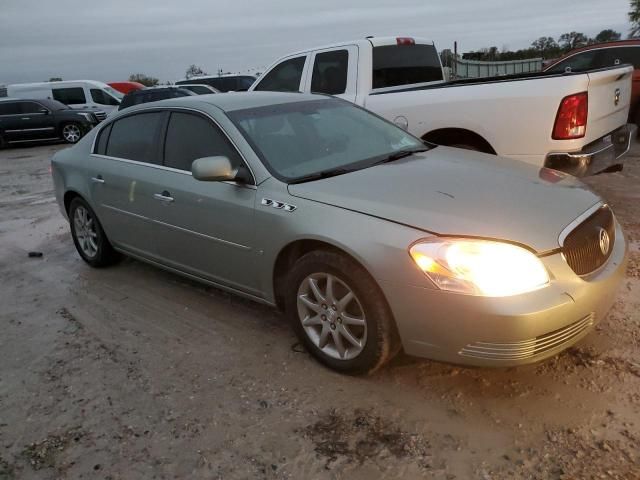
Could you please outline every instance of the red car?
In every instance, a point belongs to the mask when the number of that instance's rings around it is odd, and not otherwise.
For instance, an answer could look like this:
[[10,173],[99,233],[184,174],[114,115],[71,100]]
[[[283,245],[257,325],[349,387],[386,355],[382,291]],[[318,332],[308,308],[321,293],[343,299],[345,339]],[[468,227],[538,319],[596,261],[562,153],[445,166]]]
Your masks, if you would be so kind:
[[108,85],[122,93],[126,94],[132,91],[140,90],[146,87],[142,84],[137,82],[129,81],[125,81],[121,82],[114,82],[108,83]]
[[620,64],[630,64],[634,65],[631,105],[629,113],[629,121],[640,126],[640,40],[623,40],[589,45],[571,51],[564,56],[550,63],[543,71],[548,72],[564,72],[569,67],[573,72],[602,68]]

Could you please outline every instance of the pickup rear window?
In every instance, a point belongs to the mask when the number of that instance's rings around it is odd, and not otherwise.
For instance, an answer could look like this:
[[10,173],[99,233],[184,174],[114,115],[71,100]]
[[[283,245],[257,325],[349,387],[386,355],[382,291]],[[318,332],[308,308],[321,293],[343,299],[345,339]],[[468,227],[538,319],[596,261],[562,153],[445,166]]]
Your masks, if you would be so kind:
[[391,87],[437,81],[443,80],[441,64],[435,46],[431,45],[392,45],[388,46],[373,47],[373,62],[372,89]]

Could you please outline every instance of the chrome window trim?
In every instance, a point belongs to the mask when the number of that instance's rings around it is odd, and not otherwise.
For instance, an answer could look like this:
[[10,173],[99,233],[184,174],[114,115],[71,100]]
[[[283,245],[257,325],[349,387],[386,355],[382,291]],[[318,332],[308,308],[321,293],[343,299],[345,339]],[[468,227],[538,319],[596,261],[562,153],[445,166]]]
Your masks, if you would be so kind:
[[568,235],[579,225],[583,222],[594,213],[598,210],[603,207],[608,206],[605,202],[599,201],[584,212],[575,219],[564,228],[561,232],[558,238],[558,242],[561,248],[564,246],[564,242]]
[[116,121],[136,114],[140,114],[152,111],[157,111],[170,112],[173,110],[181,110],[204,115],[214,123],[220,130],[231,144],[238,154],[251,174],[253,181],[252,185],[246,184],[242,184],[232,181],[221,182],[228,183],[240,186],[257,188],[257,179],[249,163],[237,145],[215,118],[208,113],[204,111],[188,107],[170,106],[168,107],[153,107],[145,108],[141,110],[137,110],[128,114],[117,117],[108,122],[105,120],[100,124],[99,128],[94,136],[90,152],[90,155],[95,155],[100,157],[116,159],[122,161],[128,161],[151,166],[158,167],[179,173],[191,175],[191,172],[149,163],[145,162],[141,162],[104,155],[96,154],[95,151],[96,142],[103,129],[112,124]]
[[[162,165],[139,161],[104,155],[94,153],[90,153],[90,156],[100,158],[117,161],[125,163],[158,169],[180,174],[188,176],[192,176],[192,172],[187,171],[164,166]],[[239,183],[235,181],[214,182],[216,183],[223,183],[243,188],[248,188],[257,190],[257,186],[248,184]]]

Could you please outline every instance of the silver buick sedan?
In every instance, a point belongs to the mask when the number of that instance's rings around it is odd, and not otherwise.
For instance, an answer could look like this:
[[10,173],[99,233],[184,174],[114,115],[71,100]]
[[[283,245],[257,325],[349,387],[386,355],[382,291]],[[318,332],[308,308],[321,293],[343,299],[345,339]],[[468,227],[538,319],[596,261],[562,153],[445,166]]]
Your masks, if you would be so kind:
[[454,363],[488,366],[519,365],[552,356],[582,338],[608,312],[624,273],[627,247],[623,232],[610,208],[581,182],[562,173],[480,153],[427,144],[377,116],[337,98],[296,94],[258,92],[187,97],[132,107],[103,122],[74,147],[57,153],[51,161],[56,194],[62,213],[68,218],[77,253],[92,267],[109,266],[123,253],[157,266],[282,309],[308,351],[330,368],[349,373],[372,372],[403,348],[406,353]]

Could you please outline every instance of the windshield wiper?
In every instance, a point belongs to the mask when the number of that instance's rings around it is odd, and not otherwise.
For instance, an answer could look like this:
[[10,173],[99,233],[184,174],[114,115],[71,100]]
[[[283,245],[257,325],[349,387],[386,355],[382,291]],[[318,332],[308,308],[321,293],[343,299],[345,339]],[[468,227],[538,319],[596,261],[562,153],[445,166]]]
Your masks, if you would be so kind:
[[374,165],[387,163],[395,161],[412,155],[416,153],[425,152],[431,149],[428,147],[417,147],[417,148],[401,150],[388,155],[380,160],[374,163]]
[[352,172],[357,169],[337,168],[335,169],[330,169],[307,175],[297,178],[289,182],[289,184],[294,184],[323,179],[344,174]]

